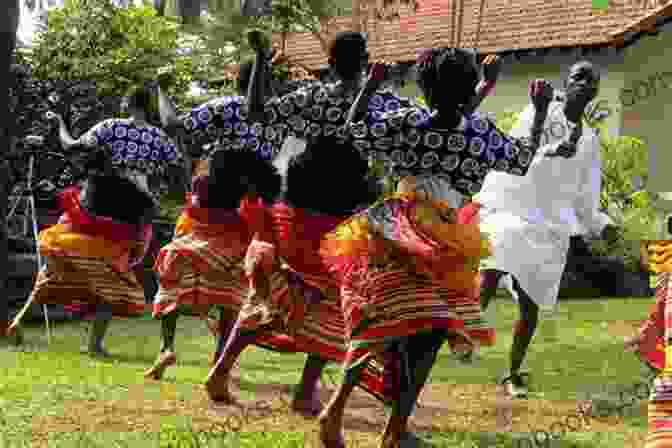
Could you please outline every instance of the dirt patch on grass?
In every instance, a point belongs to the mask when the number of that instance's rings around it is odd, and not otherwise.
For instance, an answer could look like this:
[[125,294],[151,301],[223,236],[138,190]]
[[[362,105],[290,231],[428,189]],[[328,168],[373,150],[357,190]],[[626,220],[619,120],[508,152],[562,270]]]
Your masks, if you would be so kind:
[[[190,421],[193,429],[197,431],[223,430],[244,431],[294,431],[307,433],[307,446],[317,446],[317,423],[289,412],[287,385],[267,385],[255,391],[257,399],[244,408],[211,405],[203,388],[195,388],[194,393],[188,400],[146,398],[142,384],[133,386],[128,395],[134,398],[115,401],[69,401],[62,404],[66,412],[56,415],[36,417],[33,424],[34,446],[45,446],[50,432],[95,432],[106,431],[118,433],[139,432],[159,432],[167,416],[178,416]],[[564,421],[567,416],[578,416],[577,403],[569,401],[525,400],[498,400],[495,385],[463,385],[436,384],[428,386],[421,396],[411,423],[411,430],[418,432],[477,432],[495,432],[502,429],[497,426],[497,409],[510,409],[511,431],[525,433],[537,429],[547,429]],[[362,391],[355,391],[349,403],[344,424],[347,432],[347,439],[357,447],[374,447],[385,422],[385,412],[381,403]],[[579,431],[623,431],[618,417],[584,420]],[[332,392],[325,388],[321,393],[325,404]],[[644,442],[643,437],[635,443],[641,446]]]
[[638,329],[642,322],[642,320],[636,320],[631,321],[621,320],[614,321],[610,321],[607,326],[607,331],[609,335],[622,338],[632,336],[636,333]]

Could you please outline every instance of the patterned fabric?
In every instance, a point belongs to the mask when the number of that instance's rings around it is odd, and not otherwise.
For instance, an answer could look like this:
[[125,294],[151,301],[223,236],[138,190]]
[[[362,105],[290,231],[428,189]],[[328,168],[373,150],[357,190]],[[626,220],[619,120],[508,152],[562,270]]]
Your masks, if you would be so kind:
[[652,339],[651,334],[662,336],[664,352],[664,362],[662,371],[654,381],[649,401],[648,420],[648,432],[646,444],[646,448],[660,448],[672,446],[672,352],[672,294],[670,294],[670,282],[672,278],[672,273],[665,268],[667,262],[665,254],[671,247],[668,241],[658,241],[653,244],[652,250],[655,256],[650,257],[650,261],[659,266],[656,290],[656,307],[650,318],[649,323],[644,325],[644,338],[647,342]]
[[[219,139],[222,145],[238,150],[247,149],[259,152],[260,156],[268,161],[277,155],[286,137],[292,135],[302,138],[313,136],[337,134],[344,137],[348,134],[343,127],[348,112],[355,98],[355,94],[344,95],[338,84],[315,83],[279,98],[273,98],[265,104],[266,116],[264,123],[250,123],[244,97],[225,97],[213,99],[195,108],[182,118],[189,140],[193,143],[199,145],[207,144]],[[390,91],[381,91],[372,97],[369,106],[369,118],[373,119],[382,113],[413,105],[412,101],[398,97]]]
[[87,305],[105,303],[111,305],[114,316],[130,316],[143,314],[146,310],[144,289],[135,276],[128,268],[129,255],[132,242],[118,242],[70,231],[65,225],[55,225],[41,232],[39,238],[39,248],[45,260],[45,265],[38,274],[33,291],[36,304]]
[[[347,349],[345,323],[342,310],[338,283],[323,265],[318,252],[322,236],[340,222],[342,218],[321,215],[290,207],[282,203],[275,203],[271,210],[277,246],[263,241],[253,241],[248,251],[248,264],[252,290],[258,289],[264,277],[271,278],[281,272],[287,288],[280,288],[270,280],[270,297],[262,296],[254,297],[243,311],[244,319],[243,327],[251,331],[263,324],[275,323],[274,331],[257,340],[257,344],[274,350],[313,353],[331,361],[341,363],[345,360]],[[372,370],[364,373],[360,379],[359,386],[378,398],[387,401],[384,391],[381,371]]]
[[202,315],[207,313],[212,306],[219,306],[237,313],[247,295],[248,286],[244,271],[244,256],[255,232],[266,233],[264,229],[266,216],[263,206],[260,202],[252,200],[246,202],[237,210],[218,210],[187,206],[179,219],[174,240],[161,249],[155,265],[155,270],[159,275],[159,290],[155,298],[153,316],[158,317],[177,309],[186,314]]
[[[427,202],[418,201],[411,194],[389,198],[348,220],[326,236],[322,246],[322,255],[332,270],[341,280],[341,297],[349,344],[345,365],[346,369],[370,363],[373,355],[368,349],[394,339],[406,337],[424,330],[445,329],[451,333],[460,335],[474,344],[492,345],[494,341],[494,330],[483,322],[480,311],[477,270],[479,259],[489,253],[477,225],[472,222],[443,223],[440,204],[428,203],[437,213],[428,215]],[[474,218],[475,213],[461,213],[461,216]],[[469,322],[470,328],[465,327],[465,321]]]
[[110,119],[100,122],[79,138],[80,142],[89,147],[108,147],[113,163],[121,167],[140,171],[147,174],[161,174],[165,172],[166,165],[180,165],[181,157],[174,142],[160,128],[132,119]]
[[666,376],[662,376],[654,380],[653,388],[648,407],[648,431],[645,448],[667,448],[672,447],[672,377]]
[[527,138],[517,139],[509,137],[497,129],[495,124],[489,119],[476,113],[464,118],[460,126],[453,130],[437,128],[432,122],[432,115],[427,109],[412,107],[394,112],[373,116],[366,122],[354,123],[351,128],[351,136],[357,149],[373,158],[384,162],[401,176],[424,174],[434,174],[446,176],[456,190],[465,195],[471,195],[480,191],[486,174],[491,170],[501,171],[520,176],[525,175],[536,152]]
[[657,275],[656,282],[656,287],[655,304],[653,305],[648,319],[641,324],[639,329],[640,341],[638,349],[638,355],[643,362],[653,369],[659,371],[663,370],[665,363],[665,352],[664,333],[665,325],[664,319],[665,313],[665,302],[670,289],[670,284],[672,280],[672,273],[668,272],[662,272]]

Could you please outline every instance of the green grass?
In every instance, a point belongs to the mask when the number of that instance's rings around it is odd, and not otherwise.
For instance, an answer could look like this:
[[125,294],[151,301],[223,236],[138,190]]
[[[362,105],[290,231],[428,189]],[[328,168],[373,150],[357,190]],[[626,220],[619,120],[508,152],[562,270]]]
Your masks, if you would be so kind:
[[[225,434],[235,420],[211,413],[201,385],[207,372],[213,342],[202,321],[183,317],[178,324],[177,348],[179,365],[169,370],[162,383],[145,381],[141,374],[154,360],[159,341],[159,322],[142,319],[113,321],[106,343],[115,358],[110,361],[94,360],[79,354],[84,323],[56,325],[51,344],[48,348],[43,327],[27,327],[25,346],[20,350],[9,347],[0,348],[0,446],[127,447],[177,446],[276,447],[282,448],[314,446],[315,422],[288,420],[284,407],[259,417],[244,424],[241,432]],[[536,336],[526,362],[527,369],[533,373],[531,401],[542,400],[564,406],[589,394],[617,400],[615,389],[627,387],[641,380],[643,367],[631,354],[623,353],[622,338],[606,330],[617,321],[636,321],[645,318],[651,301],[646,299],[561,302],[556,339],[544,325]],[[482,349],[479,360],[471,367],[458,364],[444,347],[432,374],[431,382],[444,390],[487,387],[506,370],[511,339],[511,329],[517,313],[510,301],[501,299],[493,304],[493,314],[498,332],[496,346]],[[290,386],[297,383],[305,359],[303,355],[282,355],[255,348],[244,352],[241,362],[241,398],[254,399],[256,385],[273,383]],[[631,447],[633,438],[641,441],[646,431],[646,418],[637,407],[607,428],[570,434],[551,447],[612,448]],[[472,448],[517,447],[509,435],[498,439],[472,424],[457,431],[436,431],[420,434],[434,446]],[[376,446],[376,432],[348,431],[359,443],[351,446]],[[553,420],[534,421],[534,414],[521,415],[526,430],[541,429]],[[325,382],[339,378],[338,366],[330,366]],[[442,418],[436,418],[435,427],[452,428]],[[478,406],[466,399],[458,408]],[[442,402],[443,396],[432,396],[432,402]],[[214,428],[215,435],[208,436],[206,428]],[[449,397],[445,397],[446,405],[454,405]],[[200,433],[198,443],[192,430]]]

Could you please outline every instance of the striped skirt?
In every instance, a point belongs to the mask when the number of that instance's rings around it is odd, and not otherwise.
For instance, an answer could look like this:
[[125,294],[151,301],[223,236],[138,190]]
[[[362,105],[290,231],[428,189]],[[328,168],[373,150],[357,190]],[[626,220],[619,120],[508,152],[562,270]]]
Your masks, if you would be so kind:
[[248,291],[248,283],[242,265],[246,248],[225,248],[218,245],[215,240],[201,239],[191,232],[176,239],[161,249],[155,265],[155,270],[159,276],[159,288],[153,304],[153,316],[156,318],[176,310],[189,315],[206,315],[213,306],[220,307],[236,315],[246,298]]
[[45,264],[38,274],[32,293],[36,304],[78,305],[87,309],[99,304],[105,304],[109,305],[114,316],[125,317],[141,315],[148,309],[145,300],[144,289],[132,272],[121,272],[104,258],[99,258],[76,256],[61,256],[52,254],[45,257]]
[[647,448],[668,448],[672,447],[672,377],[666,376],[660,376],[654,380],[654,384],[649,403],[648,412],[648,433],[645,446]]

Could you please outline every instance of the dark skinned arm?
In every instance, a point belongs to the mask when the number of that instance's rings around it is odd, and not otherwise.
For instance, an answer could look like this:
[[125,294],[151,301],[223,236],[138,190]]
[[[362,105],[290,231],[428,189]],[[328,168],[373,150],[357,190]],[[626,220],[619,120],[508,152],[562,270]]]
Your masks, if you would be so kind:
[[267,39],[259,30],[255,30],[248,33],[248,38],[250,45],[255,51],[256,55],[249,84],[247,96],[247,101],[250,120],[255,121],[262,122],[264,117],[264,103],[266,79],[266,65]]

